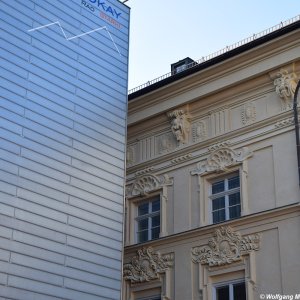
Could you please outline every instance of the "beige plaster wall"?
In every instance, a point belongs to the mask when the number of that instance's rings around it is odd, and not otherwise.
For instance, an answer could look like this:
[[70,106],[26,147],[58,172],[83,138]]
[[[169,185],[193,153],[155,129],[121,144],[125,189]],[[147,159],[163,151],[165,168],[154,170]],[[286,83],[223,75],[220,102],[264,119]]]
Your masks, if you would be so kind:
[[[174,254],[173,267],[168,268],[169,276],[166,280],[164,273],[157,282],[160,282],[163,290],[165,285],[169,285],[170,289],[167,299],[181,300],[182,299],[200,299],[200,290],[202,290],[202,294],[208,296],[202,299],[210,299],[208,295],[214,284],[234,279],[245,278],[248,284],[250,299],[259,299],[259,294],[263,293],[284,294],[295,294],[299,293],[299,278],[300,266],[298,257],[297,246],[299,250],[300,222],[300,210],[298,205],[296,209],[282,209],[280,213],[267,213],[263,216],[249,217],[242,222],[234,221],[229,224],[234,230],[244,236],[255,233],[260,234],[260,244],[259,249],[243,256],[241,261],[235,263],[211,267],[192,262],[192,258],[191,251],[193,247],[208,245],[208,240],[213,237],[214,230],[219,228],[219,226],[209,229],[199,229],[192,231],[185,235],[176,235],[162,240],[144,244],[144,247],[153,247],[155,253],[165,254],[171,252]],[[141,246],[130,246],[126,252],[125,263],[130,263],[132,258],[136,255]],[[127,282],[124,287],[127,295],[131,295],[129,291],[143,284],[132,285]],[[152,289],[151,285],[145,286],[149,295]],[[127,300],[135,299],[133,296]]]
[[[299,192],[295,138],[291,107],[292,97],[284,100],[276,90],[275,80],[284,69],[295,80],[300,78],[300,30],[296,31],[255,49],[148,94],[129,101],[129,117],[127,159],[127,180],[125,256],[124,260],[127,270],[137,263],[146,272],[150,262],[137,250],[153,248],[156,257],[168,257],[168,267],[159,269],[152,265],[150,272],[156,278],[146,281],[141,274],[141,284],[124,280],[124,300],[134,300],[160,292],[163,300],[211,300],[213,285],[221,281],[242,278],[246,279],[248,300],[259,299],[259,293],[300,294],[299,285],[300,264],[298,259],[300,246],[300,225]],[[246,251],[238,261],[220,266],[211,267],[204,263],[192,262],[192,248],[206,245],[221,226],[229,226],[242,237],[259,233],[260,241],[258,249]],[[208,213],[208,186],[211,179],[237,170],[241,176],[242,217],[219,224],[210,224]],[[134,220],[136,203],[153,194],[161,194],[161,210],[162,234],[160,239],[137,245],[135,239]],[[179,141],[173,131],[172,122],[174,115],[184,116],[184,139]],[[233,162],[225,164],[225,169],[219,168],[223,158],[219,149],[233,153]],[[218,153],[221,158],[217,167],[212,171],[213,153]]]

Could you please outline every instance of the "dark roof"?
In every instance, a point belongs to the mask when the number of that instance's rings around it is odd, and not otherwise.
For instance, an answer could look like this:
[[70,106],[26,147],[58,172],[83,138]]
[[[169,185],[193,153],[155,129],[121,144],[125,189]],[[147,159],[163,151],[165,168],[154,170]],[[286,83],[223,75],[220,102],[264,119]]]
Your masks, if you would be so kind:
[[252,41],[248,43],[238,47],[227,52],[202,63],[198,64],[194,67],[185,70],[181,72],[166,78],[159,81],[134,92],[128,95],[128,99],[129,101],[143,95],[167,85],[204,69],[233,57],[254,48],[281,36],[300,28],[300,20],[279,29],[263,36]]

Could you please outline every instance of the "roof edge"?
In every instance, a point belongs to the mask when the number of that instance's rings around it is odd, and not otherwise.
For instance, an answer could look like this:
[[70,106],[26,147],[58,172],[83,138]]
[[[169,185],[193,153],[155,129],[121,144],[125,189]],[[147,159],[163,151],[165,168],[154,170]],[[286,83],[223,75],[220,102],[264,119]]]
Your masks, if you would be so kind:
[[154,83],[128,95],[128,99],[129,101],[149,93],[178,80],[198,72],[216,64],[224,61],[235,56],[245,52],[279,37],[296,30],[300,28],[300,20],[299,20],[288,25],[247,43],[240,46],[222,54],[212,58],[204,62],[198,64],[193,67],[171,76]]

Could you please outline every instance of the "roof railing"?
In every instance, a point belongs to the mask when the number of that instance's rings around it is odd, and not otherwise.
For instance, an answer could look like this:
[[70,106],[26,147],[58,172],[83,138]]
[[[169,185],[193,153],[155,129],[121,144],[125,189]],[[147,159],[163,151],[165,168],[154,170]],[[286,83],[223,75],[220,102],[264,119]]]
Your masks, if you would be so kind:
[[[240,41],[229,46],[227,46],[218,51],[203,57],[198,60],[186,65],[185,71],[186,70],[195,67],[195,66],[208,61],[214,58],[230,51],[241,46],[251,42],[264,36],[275,31],[287,26],[300,20],[300,15],[298,15],[294,17],[278,24],[258,33],[244,39]],[[131,94],[144,88],[150,85],[154,84],[158,82],[174,75],[177,74],[176,71],[174,71],[165,74],[136,87],[129,90],[128,94]]]

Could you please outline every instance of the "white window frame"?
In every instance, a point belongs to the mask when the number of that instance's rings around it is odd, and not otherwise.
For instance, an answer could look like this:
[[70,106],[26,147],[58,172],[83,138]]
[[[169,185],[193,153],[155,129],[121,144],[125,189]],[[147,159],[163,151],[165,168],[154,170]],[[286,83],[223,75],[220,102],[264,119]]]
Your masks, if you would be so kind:
[[152,296],[144,298],[139,298],[136,300],[157,300],[157,299],[161,300],[162,299],[160,295],[155,295],[157,296]]
[[[135,239],[136,243],[144,243],[152,240],[156,240],[157,239],[152,239],[152,218],[155,216],[159,215],[160,219],[159,234],[159,239],[161,232],[162,215],[161,213],[162,209],[161,196],[160,194],[155,194],[151,196],[136,203],[136,207],[135,226]],[[138,238],[138,232],[139,234],[138,227],[138,221],[144,219],[148,219],[148,226],[147,231],[148,235],[148,239],[144,241],[140,242]],[[140,216],[138,214],[138,207],[145,203],[151,204],[150,206],[149,204],[149,209],[151,206],[151,211],[144,215]],[[152,202],[158,201],[157,200],[161,201],[160,202],[160,206],[159,211],[153,212],[152,213]]]
[[[242,204],[241,183],[241,177],[239,171],[234,171],[236,172],[228,173],[227,174],[220,177],[214,178],[210,183],[210,190],[209,194],[210,204],[210,223],[212,224],[216,224],[230,220],[233,220],[239,218],[242,214]],[[213,220],[213,200],[223,196],[225,196],[225,220],[214,223]],[[229,195],[232,194],[237,193],[235,192],[239,192],[240,196],[240,202],[239,204],[241,208],[240,216],[235,218],[230,218],[229,213]],[[219,193],[215,194],[212,193],[212,188],[213,184],[217,182],[224,180],[225,187],[224,191]],[[239,187],[234,188],[229,190],[228,187],[228,180],[238,175],[239,177]]]
[[137,206],[144,201],[158,195],[160,196],[160,238],[168,235],[167,230],[167,203],[168,199],[167,194],[167,186],[165,186],[160,189],[154,191],[148,195],[143,197],[139,196],[132,197],[126,199],[125,208],[125,213],[126,211],[125,218],[125,246],[133,245],[137,243],[137,226],[136,222],[137,212]]
[[249,213],[248,206],[248,184],[247,180],[248,174],[247,159],[242,164],[232,167],[228,168],[225,172],[220,173],[212,172],[198,175],[198,182],[199,204],[199,227],[201,227],[213,224],[212,219],[212,206],[210,196],[211,192],[211,182],[213,182],[219,178],[226,176],[233,173],[238,172],[240,176],[240,191],[241,217]]
[[231,281],[218,283],[213,285],[213,289],[212,293],[213,297],[213,300],[217,300],[217,294],[216,292],[219,287],[229,286],[229,300],[233,300],[234,298],[233,289],[233,285],[236,284],[240,283],[244,283],[246,292],[246,300],[247,298],[247,288],[245,279],[243,278],[244,279],[239,279]]

